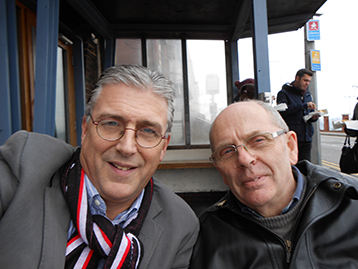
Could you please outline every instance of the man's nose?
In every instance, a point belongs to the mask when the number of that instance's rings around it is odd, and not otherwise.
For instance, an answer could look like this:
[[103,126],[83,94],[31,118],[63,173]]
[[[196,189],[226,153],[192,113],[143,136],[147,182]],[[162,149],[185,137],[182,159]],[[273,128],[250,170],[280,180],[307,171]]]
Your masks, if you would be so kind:
[[238,165],[243,167],[247,167],[251,164],[256,160],[255,156],[251,154],[245,146],[241,146],[237,148],[237,163]]
[[130,128],[127,128],[123,131],[125,132],[123,136],[117,142],[116,146],[117,150],[121,152],[124,156],[133,154],[134,153],[137,151],[137,144],[135,136],[136,134],[134,129]]

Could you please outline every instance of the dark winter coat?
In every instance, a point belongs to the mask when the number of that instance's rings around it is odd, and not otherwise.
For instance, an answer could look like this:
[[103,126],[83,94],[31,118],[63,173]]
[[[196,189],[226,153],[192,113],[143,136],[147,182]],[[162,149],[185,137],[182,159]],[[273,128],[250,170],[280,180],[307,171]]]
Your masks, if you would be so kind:
[[301,173],[305,175],[307,182],[306,194],[296,222],[293,228],[294,232],[291,241],[285,241],[279,236],[268,229],[253,218],[240,210],[234,195],[230,192],[219,202],[205,211],[200,218],[201,226],[198,240],[195,246],[190,268],[195,269],[253,268],[257,269],[270,268],[280,269],[287,268],[302,268],[306,269],[321,268],[358,268],[358,192],[358,182],[355,178],[314,165],[304,160],[297,165]]
[[280,111],[281,115],[290,129],[296,132],[299,142],[303,142],[305,141],[312,142],[312,137],[314,133],[314,128],[312,123],[318,120],[308,120],[306,123],[303,118],[303,117],[313,111],[312,109],[308,109],[307,103],[312,101],[312,97],[309,90],[302,96],[299,90],[291,84],[284,84],[281,91],[277,94],[277,104],[286,103],[288,107],[285,111]]

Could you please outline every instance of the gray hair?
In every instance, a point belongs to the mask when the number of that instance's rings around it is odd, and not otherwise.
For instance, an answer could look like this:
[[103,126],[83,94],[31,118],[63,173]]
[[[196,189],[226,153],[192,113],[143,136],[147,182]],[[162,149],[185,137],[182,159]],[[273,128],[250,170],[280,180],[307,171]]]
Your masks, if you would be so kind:
[[173,83],[158,72],[139,65],[117,65],[109,68],[104,71],[93,89],[85,108],[85,114],[89,121],[93,108],[97,101],[100,95],[102,90],[105,85],[124,84],[144,91],[147,90],[151,90],[165,99],[168,105],[167,122],[167,132],[171,131],[174,114],[174,103],[175,91]]
[[287,131],[288,133],[289,129],[288,126],[284,120],[279,112],[273,107],[271,105],[260,100],[248,100],[245,102],[252,102],[256,103],[266,110],[266,111],[269,115],[271,120],[272,120],[272,123],[283,130]]

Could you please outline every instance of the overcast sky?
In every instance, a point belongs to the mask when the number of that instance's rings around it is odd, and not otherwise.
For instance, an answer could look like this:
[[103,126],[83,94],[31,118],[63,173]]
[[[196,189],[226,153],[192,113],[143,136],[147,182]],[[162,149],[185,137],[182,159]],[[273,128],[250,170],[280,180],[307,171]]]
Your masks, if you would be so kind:
[[[317,99],[318,109],[327,109],[331,118],[341,118],[341,114],[348,114],[352,116],[354,106],[357,102],[358,92],[358,20],[356,16],[358,9],[358,0],[328,0],[317,12],[322,16],[313,18],[320,21],[320,30],[321,39],[315,42],[315,49],[320,50],[321,58],[321,71],[317,71]],[[304,27],[296,31],[279,34],[269,35],[268,39],[269,47],[270,74],[271,86],[271,94],[276,95],[284,83],[293,81],[297,70],[305,67],[304,44]],[[252,50],[252,41],[248,39],[243,39],[238,42],[239,50],[240,80],[254,76],[252,58],[248,52]]]

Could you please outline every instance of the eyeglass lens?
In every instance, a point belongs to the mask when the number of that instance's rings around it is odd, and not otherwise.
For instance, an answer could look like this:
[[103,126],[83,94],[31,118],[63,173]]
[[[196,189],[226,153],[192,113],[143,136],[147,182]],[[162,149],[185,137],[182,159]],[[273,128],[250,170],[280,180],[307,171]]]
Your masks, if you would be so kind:
[[104,139],[109,141],[113,141],[121,139],[127,129],[132,130],[136,132],[135,137],[136,141],[140,146],[145,147],[154,147],[158,145],[162,139],[162,137],[160,133],[154,129],[150,127],[145,127],[135,130],[129,128],[125,128],[120,122],[112,119],[105,119],[98,122],[97,127],[97,131],[100,137]]
[[219,150],[215,152],[212,156],[213,161],[217,164],[222,164],[230,159],[234,156],[237,156],[238,152],[238,148],[242,146],[249,154],[254,155],[258,155],[274,144],[274,137],[272,133],[267,132],[252,136],[246,139],[243,144],[236,146],[230,145]]

